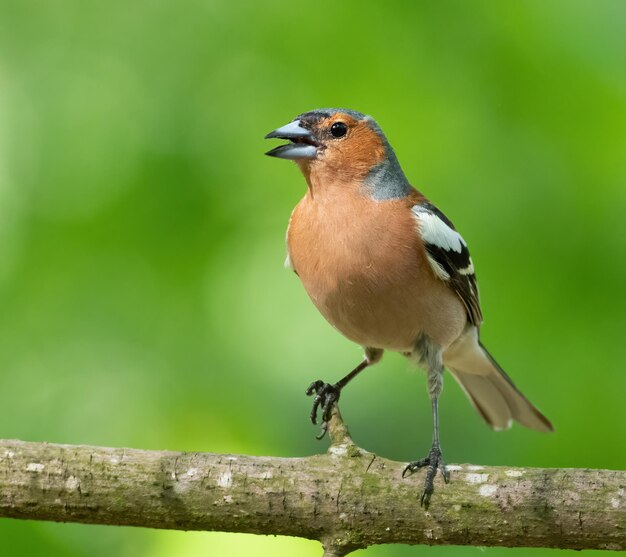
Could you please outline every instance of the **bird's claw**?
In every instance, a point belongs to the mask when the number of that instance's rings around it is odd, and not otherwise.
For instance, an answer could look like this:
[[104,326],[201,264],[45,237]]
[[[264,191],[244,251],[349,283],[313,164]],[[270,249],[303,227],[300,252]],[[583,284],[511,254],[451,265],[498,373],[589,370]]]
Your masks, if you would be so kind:
[[427,467],[427,470],[424,485],[424,490],[420,499],[420,504],[427,510],[434,490],[434,481],[437,471],[440,470],[445,483],[449,483],[450,479],[450,474],[445,465],[440,447],[437,443],[431,449],[427,457],[411,462],[406,466],[402,474],[403,479],[408,474],[412,473],[420,468]]
[[317,380],[310,384],[306,391],[307,396],[315,395],[310,416],[311,422],[317,425],[318,412],[321,408],[321,415],[322,421],[321,428],[321,432],[316,439],[322,439],[327,432],[333,406],[339,399],[341,389],[338,387],[325,382],[321,380]]

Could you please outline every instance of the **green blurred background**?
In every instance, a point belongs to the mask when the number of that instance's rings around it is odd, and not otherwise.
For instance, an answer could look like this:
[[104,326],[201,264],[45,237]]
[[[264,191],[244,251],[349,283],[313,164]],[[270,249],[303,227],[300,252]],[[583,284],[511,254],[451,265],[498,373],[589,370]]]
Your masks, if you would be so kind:
[[[623,366],[626,325],[626,3],[621,1],[419,2],[301,2],[0,0],[0,406],[3,438],[145,448],[293,456],[325,451],[328,441],[317,442],[307,417],[311,403],[302,392],[311,379],[337,380],[360,359],[360,351],[321,319],[293,274],[283,269],[285,228],[291,210],[306,189],[295,165],[266,158],[263,135],[303,111],[324,106],[345,106],[372,114],[386,131],[410,179],[453,219],[470,245],[480,281],[484,313],[483,339],[521,388],[555,422],[556,434],[543,435],[517,427],[503,434],[488,430],[450,378],[441,403],[443,446],[447,461],[499,465],[624,468],[626,464],[626,371]],[[190,533],[0,520],[1,556],[70,556],[321,555],[319,544],[303,540],[216,533]],[[431,443],[431,418],[424,377],[392,353],[348,388],[341,407],[358,444],[401,462],[423,455]],[[358,554],[370,556],[476,556],[478,549],[382,546]],[[554,554],[548,550],[507,550],[510,556]]]

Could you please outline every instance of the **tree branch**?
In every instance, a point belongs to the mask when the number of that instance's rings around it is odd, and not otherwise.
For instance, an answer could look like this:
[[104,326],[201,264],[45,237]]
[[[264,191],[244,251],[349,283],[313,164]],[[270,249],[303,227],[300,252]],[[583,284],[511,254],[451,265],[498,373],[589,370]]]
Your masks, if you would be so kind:
[[418,505],[423,479],[420,473],[401,480],[404,463],[392,462],[356,447],[336,411],[330,429],[332,444],[327,454],[300,458],[277,458],[62,445],[5,440],[0,442],[0,513],[2,517],[188,530],[212,530],[294,536],[322,541],[326,556],[338,557],[369,545],[386,543],[570,548],[626,550],[626,471],[579,469],[548,469],[449,465],[453,477],[449,485],[438,483],[428,512]]

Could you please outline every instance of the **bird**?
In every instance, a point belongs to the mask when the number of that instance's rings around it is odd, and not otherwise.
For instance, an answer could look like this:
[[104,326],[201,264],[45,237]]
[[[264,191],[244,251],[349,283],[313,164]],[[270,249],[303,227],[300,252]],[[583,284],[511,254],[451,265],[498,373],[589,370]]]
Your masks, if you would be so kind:
[[479,339],[483,320],[474,265],[467,244],[450,220],[428,198],[410,184],[393,149],[378,123],[370,116],[351,109],[333,108],[308,111],[264,137],[289,141],[267,152],[268,156],[295,161],[305,179],[307,192],[292,211],[287,230],[287,266],[296,273],[313,303],[329,323],[350,340],[364,348],[364,359],[336,384],[316,379],[305,392],[314,397],[310,418],[315,425],[319,414],[322,421],[320,438],[326,433],[332,410],[347,384],[365,369],[380,361],[385,351],[399,352],[425,371],[432,410],[433,432],[431,448],[425,457],[408,463],[402,473],[402,478],[426,467],[421,505],[428,509],[438,470],[447,484],[450,479],[440,445],[438,405],[443,386],[444,368],[451,373],[485,422],[494,430],[509,429],[513,421],[540,432],[554,431],[551,422],[522,394]]

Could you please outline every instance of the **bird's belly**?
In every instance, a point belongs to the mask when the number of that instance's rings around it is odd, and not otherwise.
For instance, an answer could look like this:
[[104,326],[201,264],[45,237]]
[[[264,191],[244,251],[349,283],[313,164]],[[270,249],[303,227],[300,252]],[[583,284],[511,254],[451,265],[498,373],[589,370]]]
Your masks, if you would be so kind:
[[318,309],[327,320],[346,337],[360,345],[403,352],[411,352],[421,334],[425,334],[440,346],[445,347],[455,340],[463,329],[466,319],[464,310],[460,301],[448,287],[432,276],[430,268],[424,266],[413,252],[409,258],[397,260],[394,265],[386,258],[382,258],[378,264],[371,261],[359,269],[352,269],[347,274],[345,268],[333,261],[328,265],[303,266],[297,269],[305,289]]
[[[375,288],[369,288],[359,283],[358,279],[345,282],[326,292],[316,292],[315,297],[311,296],[318,309],[331,324],[349,339],[361,345],[404,352],[411,351],[415,342],[423,328],[420,317],[423,313],[414,300],[407,300],[404,294],[411,294],[405,291],[402,296],[386,291],[379,291]],[[418,291],[412,294],[419,295]]]

